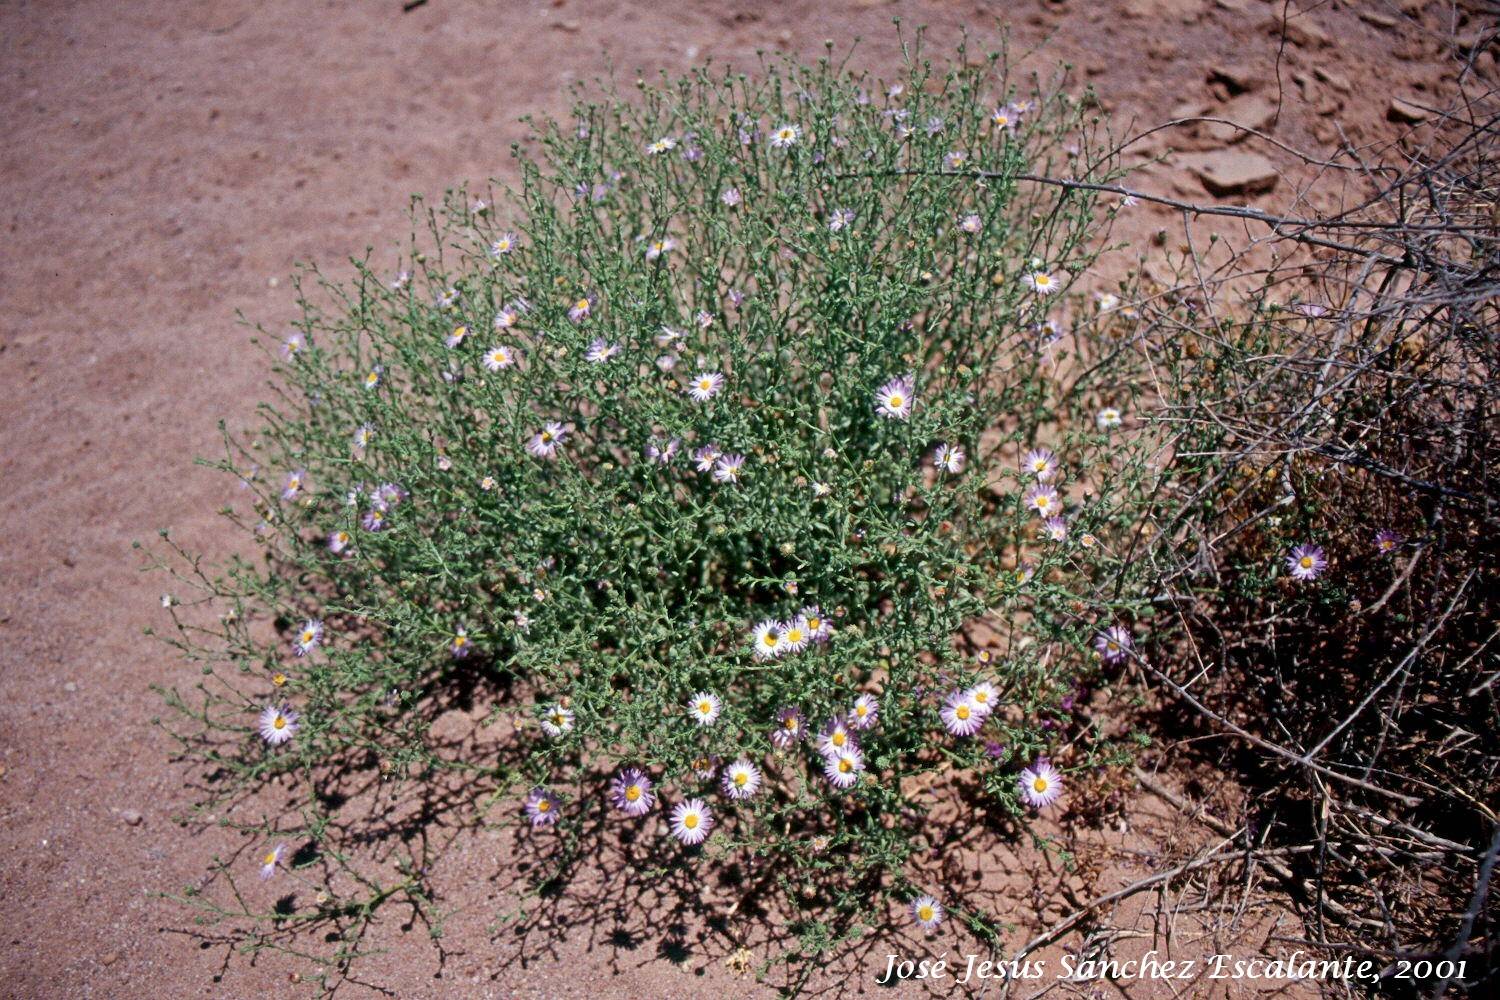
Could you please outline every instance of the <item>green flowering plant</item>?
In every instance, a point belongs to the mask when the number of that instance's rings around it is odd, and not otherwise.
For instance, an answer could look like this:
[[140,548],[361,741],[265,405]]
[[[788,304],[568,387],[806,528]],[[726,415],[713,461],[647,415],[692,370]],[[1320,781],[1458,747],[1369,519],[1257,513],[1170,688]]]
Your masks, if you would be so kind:
[[[346,281],[305,271],[296,330],[279,345],[279,395],[250,436],[229,437],[224,469],[242,479],[252,510],[231,513],[264,552],[217,573],[171,570],[203,595],[170,600],[174,644],[205,673],[192,689],[166,691],[182,750],[209,770],[204,812],[252,834],[263,875],[287,869],[318,888],[315,903],[275,919],[278,932],[330,920],[343,966],[378,901],[398,892],[429,906],[422,856],[400,858],[396,882],[362,866],[332,782],[362,771],[414,789],[459,774],[471,822],[526,824],[547,862],[532,891],[567,869],[607,821],[659,836],[662,870],[720,866],[742,856],[791,873],[801,954],[823,952],[922,895],[987,936],[995,923],[921,865],[948,835],[910,805],[914,781],[993,806],[988,824],[1016,829],[1070,782],[1124,758],[1082,709],[1143,633],[1129,551],[1156,441],[1134,431],[1132,387],[1142,363],[1068,287],[1095,261],[1107,215],[1092,192],[1023,183],[1033,173],[1108,181],[1114,166],[1083,101],[1055,91],[1019,98],[997,55],[937,70],[913,51],[900,81],[879,85],[826,58],[814,67],[768,66],[758,79],[707,68],[618,99],[579,100],[571,123],[541,123],[516,155],[515,185],[415,206],[418,229],[395,276],[360,258]],[[503,746],[440,739],[433,727],[458,697]],[[232,904],[197,889],[187,897],[215,921],[258,918],[224,862]],[[254,794],[270,787],[296,795],[297,809],[261,809]],[[303,843],[294,859],[258,844]],[[916,919],[936,923],[944,909],[922,904]],[[294,947],[263,929],[253,944]]]

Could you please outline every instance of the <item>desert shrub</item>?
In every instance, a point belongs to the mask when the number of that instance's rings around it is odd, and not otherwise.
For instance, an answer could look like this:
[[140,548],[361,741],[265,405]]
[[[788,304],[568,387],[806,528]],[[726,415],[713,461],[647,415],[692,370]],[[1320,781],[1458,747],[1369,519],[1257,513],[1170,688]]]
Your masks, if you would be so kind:
[[[993,807],[979,823],[1013,835],[1072,776],[1122,758],[1081,711],[1081,690],[1108,682],[1145,613],[1126,552],[1147,492],[1154,439],[1134,433],[1132,386],[1146,359],[1122,348],[1089,307],[1067,325],[1057,305],[1097,253],[1105,210],[1092,192],[1019,185],[1023,172],[1109,179],[1083,104],[1057,91],[1019,99],[995,57],[938,71],[915,55],[897,84],[875,83],[826,60],[812,68],[769,66],[756,78],[710,70],[577,105],[572,121],[543,123],[515,153],[517,184],[414,207],[419,229],[396,272],[361,257],[342,281],[306,270],[293,332],[265,335],[277,358],[277,397],[221,463],[248,491],[231,515],[261,550],[218,571],[176,568],[170,639],[205,675],[166,696],[176,712],[165,724],[206,775],[204,814],[245,831],[254,854],[224,861],[218,885],[188,895],[210,917],[250,927],[251,946],[295,947],[284,934],[317,922],[339,926],[329,961],[347,963],[377,901],[399,892],[429,908],[425,855],[359,854],[397,807],[353,810],[359,795],[420,795],[457,774],[436,810],[456,808],[468,823],[524,824],[545,860],[532,894],[559,879],[609,823],[657,842],[660,871],[722,869],[745,857],[786,875],[792,952],[820,953],[928,893],[982,934],[994,924],[924,862],[946,838],[909,799],[917,781]],[[258,866],[288,869],[312,891],[264,927],[237,882]],[[485,739],[453,740],[445,724],[457,712]],[[750,795],[726,777],[737,761],[755,769]],[[849,757],[829,756],[834,726],[848,727]],[[693,801],[713,819],[686,830],[681,808]],[[1054,786],[1017,777],[1044,757]]]
[[1247,821],[1260,845],[1296,852],[1270,866],[1303,907],[1310,938],[1332,947],[1396,959],[1467,961],[1465,972],[1389,980],[1382,989],[1397,994],[1493,981],[1487,936],[1496,912],[1488,881],[1500,842],[1493,805],[1500,797],[1495,660],[1497,549],[1497,333],[1494,195],[1493,106],[1462,106],[1398,149],[1365,151],[1352,208],[1309,226],[1280,228],[1318,241],[1312,252],[1281,243],[1282,257],[1259,271],[1240,256],[1213,268],[1181,258],[1177,281],[1141,290],[1143,325],[1157,340],[1157,399],[1141,410],[1166,445],[1162,482],[1172,510],[1142,557],[1156,566],[1158,600],[1183,638],[1172,656],[1141,665],[1141,675],[1179,709],[1199,749],[1229,747],[1218,757],[1251,791]]

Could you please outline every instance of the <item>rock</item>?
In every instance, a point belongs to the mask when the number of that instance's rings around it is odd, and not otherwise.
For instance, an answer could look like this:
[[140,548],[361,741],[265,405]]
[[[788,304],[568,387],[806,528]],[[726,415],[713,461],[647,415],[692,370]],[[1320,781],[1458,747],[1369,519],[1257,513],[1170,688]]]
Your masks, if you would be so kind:
[[132,809],[125,809],[120,812],[120,817],[123,822],[130,826],[135,826],[140,825],[143,821],[143,815],[139,811]]
[[1347,93],[1351,92],[1351,85],[1345,77],[1331,70],[1321,66],[1315,66],[1312,71],[1317,78],[1340,92]]
[[1399,98],[1392,98],[1387,113],[1387,118],[1392,121],[1414,124],[1425,121],[1428,117],[1428,112],[1413,104]]
[[1273,163],[1265,157],[1257,153],[1236,149],[1222,149],[1185,159],[1184,163],[1201,182],[1206,190],[1217,196],[1258,194],[1273,191],[1279,180],[1279,175]]
[[1254,65],[1246,63],[1216,64],[1209,72],[1209,81],[1221,81],[1227,86],[1231,94],[1236,95],[1258,89],[1263,84],[1264,76]]
[[1279,37],[1284,33],[1288,42],[1299,47],[1310,48],[1323,48],[1332,43],[1327,33],[1306,13],[1289,11],[1284,22],[1280,9],[1267,15],[1265,23],[1266,30],[1272,35]]
[[1210,122],[1205,125],[1206,135],[1218,142],[1226,144],[1243,140],[1248,134],[1244,127],[1266,132],[1271,126],[1277,117],[1277,107],[1270,98],[1257,94],[1245,94],[1226,103],[1214,113],[1213,117],[1223,118],[1244,128],[1240,128],[1221,122]]
[[1168,120],[1178,120],[1199,117],[1205,114],[1208,110],[1206,105],[1200,102],[1190,102],[1181,103],[1173,107],[1169,113]]

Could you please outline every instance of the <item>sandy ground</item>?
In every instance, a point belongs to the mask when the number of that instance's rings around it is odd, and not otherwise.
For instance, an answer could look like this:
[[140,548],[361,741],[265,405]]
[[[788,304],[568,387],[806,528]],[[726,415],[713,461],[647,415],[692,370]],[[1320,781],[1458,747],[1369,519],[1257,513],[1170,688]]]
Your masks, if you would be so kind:
[[[1296,16],[1287,46],[1266,23],[1284,5],[1251,0],[1087,0],[895,5],[864,0],[629,3],[622,0],[433,0],[404,14],[398,0],[11,2],[0,5],[0,188],[7,227],[0,252],[0,662],[7,693],[0,706],[0,994],[8,997],[236,996],[307,991],[287,984],[293,963],[250,960],[194,938],[188,914],[151,894],[194,883],[213,854],[238,845],[218,831],[190,835],[171,820],[192,799],[151,720],[160,704],[148,685],[183,681],[189,671],[140,632],[160,614],[161,579],[142,575],[133,543],[169,524],[186,544],[221,556],[232,545],[215,513],[233,486],[191,462],[217,451],[216,420],[247,423],[267,375],[264,359],[233,320],[238,309],[273,326],[292,315],[287,276],[296,260],[336,264],[364,247],[389,248],[404,234],[406,198],[505,171],[520,114],[563,111],[567,85],[607,70],[679,70],[708,56],[752,67],[757,47],[820,55],[823,41],[864,38],[854,62],[878,69],[896,60],[891,14],[930,24],[939,53],[963,27],[991,42],[1003,16],[1020,50],[1048,41],[1027,63],[1041,70],[1069,59],[1123,123],[1155,124],[1180,113],[1221,107],[1239,86],[1214,78],[1216,69],[1244,70],[1254,92],[1282,102],[1277,137],[1313,149],[1333,139],[1335,120],[1358,142],[1381,136],[1392,95],[1421,101],[1442,88],[1444,40],[1467,25],[1448,3],[1324,3]],[[651,913],[631,931],[589,925],[585,911],[541,937],[492,932],[490,915],[507,883],[508,843],[482,834],[459,841],[440,881],[451,916],[442,954],[398,914],[375,936],[388,953],[372,958],[342,995],[457,996],[761,996],[771,988],[725,970],[726,937],[707,933],[672,946]],[[828,996],[872,991],[885,957],[872,951],[863,966],[822,972],[810,984]],[[1017,893],[1015,945],[1066,910],[1066,901]],[[1133,803],[1131,844],[1175,836],[1148,803]],[[1207,197],[1190,175],[1161,166],[1140,181],[1149,188]],[[1135,878],[1118,866],[1100,875],[1099,892]],[[1205,150],[1223,139],[1182,133],[1173,144]],[[1141,231],[1171,218],[1142,214]],[[1129,995],[1172,995],[1162,984]],[[1004,848],[1024,871],[1025,850]],[[949,942],[906,942],[940,952]],[[1290,198],[1289,183],[1263,201]]]

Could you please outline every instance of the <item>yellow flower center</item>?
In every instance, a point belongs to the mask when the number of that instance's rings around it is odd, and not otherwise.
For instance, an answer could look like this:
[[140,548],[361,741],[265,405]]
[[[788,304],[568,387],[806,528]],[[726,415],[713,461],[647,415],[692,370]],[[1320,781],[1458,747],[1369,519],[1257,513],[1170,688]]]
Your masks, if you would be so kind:
[[277,672],[279,673],[274,674],[272,680],[274,685],[279,687],[284,686],[287,682],[286,674]]
[[543,813],[547,812],[551,809],[551,804],[550,800],[546,798],[542,798],[537,803],[537,810]]
[[1044,793],[1049,786],[1047,779],[1039,776],[1033,780],[1032,785],[1033,789],[1038,793]]
[[903,407],[904,403],[904,397],[899,394],[892,394],[888,400],[888,408],[893,409],[899,409]]
[[739,787],[743,787],[748,783],[749,777],[748,773],[742,771],[736,773],[733,777],[734,784]]
[[865,705],[861,704],[856,706],[855,711],[856,716],[862,719],[867,716],[868,710]]
[[459,635],[454,637],[453,644],[456,647],[461,647],[467,644],[468,640],[465,636]]
[[970,718],[971,712],[967,704],[960,704],[955,711],[955,716],[960,720],[966,720]]
[[1045,275],[1037,275],[1035,278],[1035,283],[1041,287],[1046,287],[1051,284],[1051,280],[1049,276]]
[[282,715],[277,715],[272,724],[273,728],[277,730],[283,729],[286,725],[286,720]]
[[589,310],[589,302],[585,299],[579,299],[575,304],[574,308],[579,311],[586,312]]
[[762,642],[766,647],[775,647],[778,642],[778,637],[772,633],[768,633],[763,636]]
[[928,905],[924,905],[919,908],[918,913],[919,919],[925,922],[930,921],[934,918],[934,911],[932,907]]
[[1050,505],[1050,499],[1045,495],[1036,497],[1036,506],[1040,509],[1046,510]]
[[794,717],[788,717],[784,723],[784,728],[789,731],[796,731],[799,725],[798,720]]
[[277,859],[276,853],[273,851],[266,854],[263,859],[263,863],[267,866],[274,865]]
[[710,702],[706,700],[698,702],[698,709],[700,713],[706,715],[711,712],[712,706]]
[[852,772],[854,768],[853,763],[847,758],[841,758],[839,762],[838,768],[840,772],[846,774]]
[[1309,569],[1313,566],[1314,560],[1309,556],[1303,556],[1299,561],[1300,566],[1305,569]]
[[803,641],[803,632],[799,629],[790,629],[787,634],[788,643],[799,643]]
[[632,784],[628,786],[625,792],[625,797],[627,801],[634,802],[640,799],[642,792],[639,785]]
[[682,822],[685,829],[693,830],[698,827],[700,820],[699,816],[695,813],[689,812],[684,817]]

